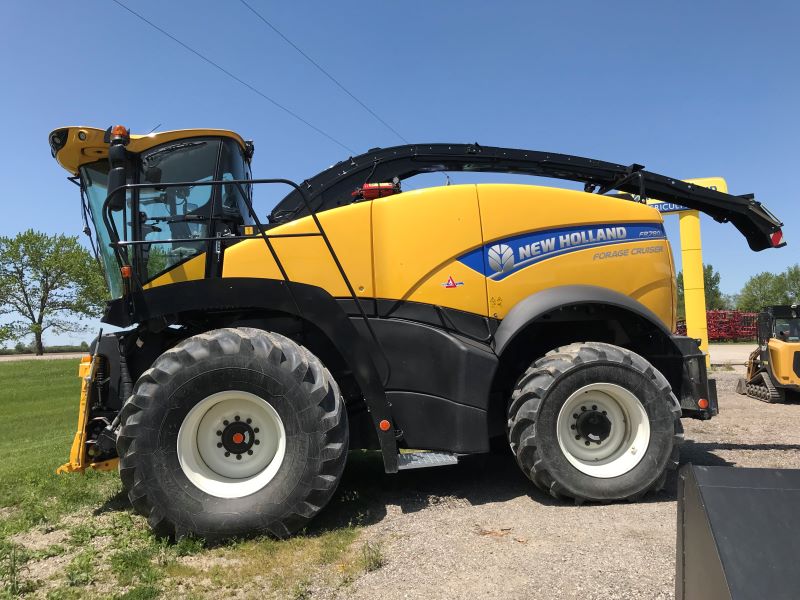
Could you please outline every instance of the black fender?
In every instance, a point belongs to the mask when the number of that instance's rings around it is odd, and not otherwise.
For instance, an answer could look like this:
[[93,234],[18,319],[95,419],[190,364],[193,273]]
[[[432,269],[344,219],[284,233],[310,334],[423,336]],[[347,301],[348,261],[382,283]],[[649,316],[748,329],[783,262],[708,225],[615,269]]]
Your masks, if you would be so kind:
[[366,401],[381,448],[386,472],[397,472],[397,445],[393,429],[382,431],[378,424],[383,420],[391,421],[391,413],[380,374],[373,360],[373,352],[334,297],[320,287],[294,282],[271,279],[247,278],[209,278],[172,284],[134,292],[127,297],[109,302],[102,321],[124,328],[135,323],[163,320],[167,323],[180,314],[259,309],[298,317],[312,324],[320,330],[337,350],[351,371]]
[[515,337],[529,325],[544,315],[567,306],[577,306],[585,304],[599,304],[624,309],[649,322],[669,338],[672,334],[662,320],[647,307],[635,300],[618,292],[603,287],[584,285],[572,285],[552,288],[536,293],[517,303],[501,322],[494,336],[493,349],[499,356]]
[[[502,360],[517,336],[532,327],[544,322],[547,317],[565,309],[589,305],[611,309],[618,315],[622,314],[629,315],[650,332],[646,338],[635,340],[629,338],[630,348],[644,357],[666,377],[679,400],[685,416],[705,419],[717,414],[716,394],[713,380],[708,378],[704,353],[699,348],[697,340],[672,334],[666,325],[654,312],[634,299],[609,289],[596,286],[574,285],[553,288],[536,293],[517,303],[499,325],[493,340],[493,349]],[[560,343],[555,343],[550,347],[540,344],[537,350],[542,353],[556,347]],[[698,402],[701,398],[709,401],[707,408],[700,408]],[[598,339],[610,343],[620,343],[610,339]],[[569,341],[587,341],[573,338]]]

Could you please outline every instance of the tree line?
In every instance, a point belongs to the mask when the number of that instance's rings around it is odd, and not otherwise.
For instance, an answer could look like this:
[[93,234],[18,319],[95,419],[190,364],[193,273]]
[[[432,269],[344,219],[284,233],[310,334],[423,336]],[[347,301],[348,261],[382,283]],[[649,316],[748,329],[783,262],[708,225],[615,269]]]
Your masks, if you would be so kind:
[[[800,303],[800,265],[796,264],[779,273],[763,272],[750,277],[745,283],[738,294],[723,294],[720,288],[721,275],[710,265],[704,265],[704,281],[706,305],[707,310],[739,310],[749,312],[759,312],[764,306],[795,304]],[[685,314],[683,274],[679,272],[677,276],[678,314],[681,319]]]

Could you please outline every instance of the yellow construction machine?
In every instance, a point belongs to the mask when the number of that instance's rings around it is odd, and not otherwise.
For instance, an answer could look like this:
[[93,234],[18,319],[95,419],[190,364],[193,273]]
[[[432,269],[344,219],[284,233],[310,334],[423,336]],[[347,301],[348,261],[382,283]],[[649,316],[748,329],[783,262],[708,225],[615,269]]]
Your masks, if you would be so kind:
[[737,392],[768,403],[783,403],[791,396],[800,391],[800,307],[796,305],[777,305],[764,308],[758,315],[758,346],[748,357],[746,376],[737,382]]

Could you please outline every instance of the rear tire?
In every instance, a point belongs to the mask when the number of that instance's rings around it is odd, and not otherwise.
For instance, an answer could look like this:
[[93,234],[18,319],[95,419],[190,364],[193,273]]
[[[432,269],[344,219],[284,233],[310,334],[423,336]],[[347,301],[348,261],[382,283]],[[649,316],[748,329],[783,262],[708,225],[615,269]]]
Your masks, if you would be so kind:
[[556,350],[535,362],[521,377],[512,395],[508,411],[508,437],[519,466],[538,487],[557,498],[568,497],[580,502],[587,500],[606,502],[621,500],[636,500],[648,492],[663,488],[668,471],[678,467],[679,445],[683,438],[680,406],[664,376],[642,357],[631,351],[605,343],[588,342],[573,344]]
[[348,447],[347,415],[337,384],[319,360],[307,350],[281,335],[248,328],[214,330],[185,340],[159,357],[137,382],[132,395],[121,411],[121,431],[117,442],[122,483],[134,508],[146,517],[157,534],[174,538],[197,536],[212,542],[227,538],[268,534],[285,538],[301,528],[324,507],[336,489],[345,464]]

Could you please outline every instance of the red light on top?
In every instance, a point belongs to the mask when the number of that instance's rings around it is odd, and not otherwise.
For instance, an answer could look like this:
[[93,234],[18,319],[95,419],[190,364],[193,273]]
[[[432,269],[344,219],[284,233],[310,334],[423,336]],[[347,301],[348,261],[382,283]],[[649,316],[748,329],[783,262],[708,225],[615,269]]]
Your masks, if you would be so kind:
[[771,243],[774,248],[782,247],[786,243],[783,239],[783,234],[781,229],[771,235]]
[[129,137],[129,132],[125,126],[120,125],[116,125],[112,127],[111,132],[112,136],[125,137]]

